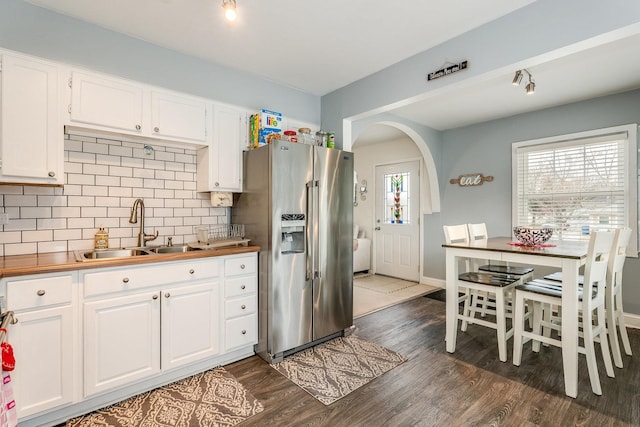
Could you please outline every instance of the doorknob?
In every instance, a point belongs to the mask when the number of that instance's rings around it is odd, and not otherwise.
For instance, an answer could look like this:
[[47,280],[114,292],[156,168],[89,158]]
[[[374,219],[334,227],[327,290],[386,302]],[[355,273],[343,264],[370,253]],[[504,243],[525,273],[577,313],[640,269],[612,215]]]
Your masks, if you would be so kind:
[[382,228],[380,227],[375,227],[375,230],[378,231]]

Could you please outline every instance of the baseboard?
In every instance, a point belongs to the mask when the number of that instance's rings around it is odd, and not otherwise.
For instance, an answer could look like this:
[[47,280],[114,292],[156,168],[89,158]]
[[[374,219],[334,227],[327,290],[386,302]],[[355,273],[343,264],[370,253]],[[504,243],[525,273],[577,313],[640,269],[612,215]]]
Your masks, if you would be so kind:
[[626,326],[631,328],[640,329],[640,315],[626,313],[624,314]]
[[422,276],[419,283],[421,284],[428,285],[444,289],[446,288],[446,281],[442,279],[439,279],[430,277]]

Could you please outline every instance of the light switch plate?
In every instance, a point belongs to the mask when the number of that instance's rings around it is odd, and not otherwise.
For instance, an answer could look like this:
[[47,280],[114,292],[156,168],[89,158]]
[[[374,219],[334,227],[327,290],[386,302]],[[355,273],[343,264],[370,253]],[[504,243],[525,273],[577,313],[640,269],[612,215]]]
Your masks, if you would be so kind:
[[7,225],[9,222],[9,214],[7,213],[0,213],[0,225]]

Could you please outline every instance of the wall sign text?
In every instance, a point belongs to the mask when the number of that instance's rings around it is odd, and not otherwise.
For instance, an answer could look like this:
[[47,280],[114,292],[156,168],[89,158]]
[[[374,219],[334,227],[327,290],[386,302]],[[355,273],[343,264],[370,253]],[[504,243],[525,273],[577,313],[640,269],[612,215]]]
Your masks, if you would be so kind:
[[493,181],[494,177],[492,176],[485,176],[481,173],[476,173],[470,174],[461,175],[457,178],[450,179],[450,184],[457,184],[462,187],[466,187],[477,186],[481,185],[485,182],[489,182]]
[[451,74],[468,68],[468,62],[469,61],[465,60],[461,62],[456,64],[451,64],[433,72],[427,74],[427,80],[429,81]]

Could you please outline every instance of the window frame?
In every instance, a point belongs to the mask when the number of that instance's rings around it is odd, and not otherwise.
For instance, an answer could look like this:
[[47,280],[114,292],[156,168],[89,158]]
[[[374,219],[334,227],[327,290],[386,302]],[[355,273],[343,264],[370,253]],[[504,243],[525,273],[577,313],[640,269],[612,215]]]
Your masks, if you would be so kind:
[[511,219],[512,227],[520,224],[515,224],[518,220],[518,153],[520,149],[551,144],[581,145],[579,141],[598,138],[613,134],[627,133],[625,152],[627,162],[625,174],[625,199],[629,201],[625,206],[626,216],[628,222],[626,225],[633,230],[632,237],[627,252],[627,256],[638,257],[638,181],[639,177],[638,168],[638,124],[633,124],[623,125],[549,137],[516,142],[512,143],[512,212]]

